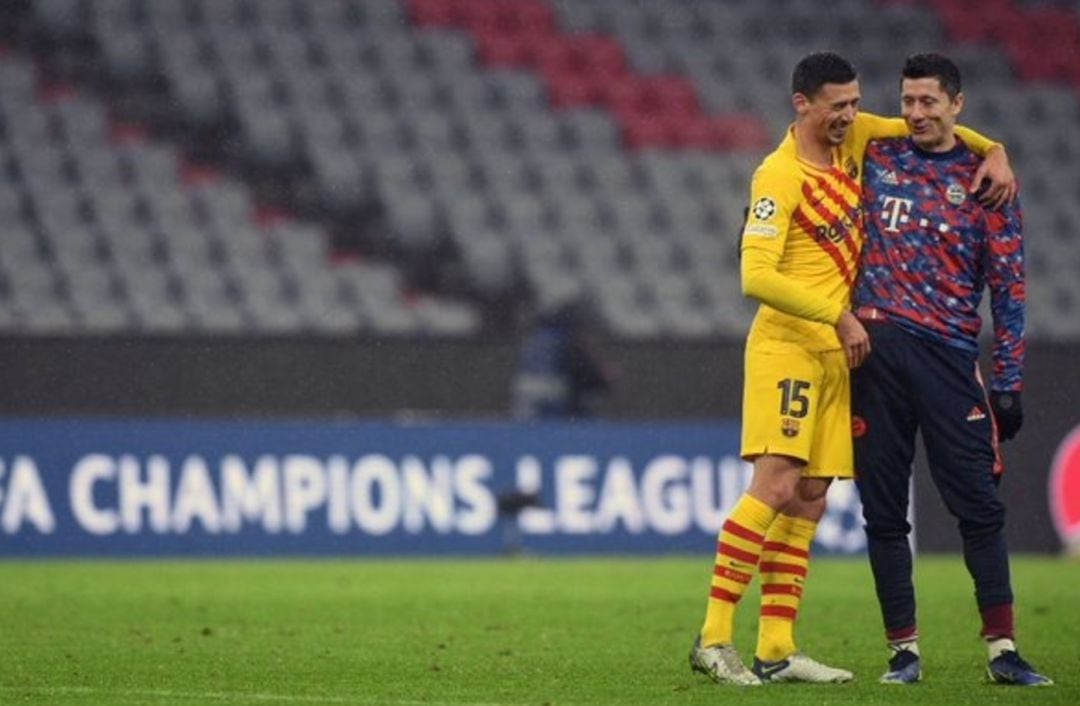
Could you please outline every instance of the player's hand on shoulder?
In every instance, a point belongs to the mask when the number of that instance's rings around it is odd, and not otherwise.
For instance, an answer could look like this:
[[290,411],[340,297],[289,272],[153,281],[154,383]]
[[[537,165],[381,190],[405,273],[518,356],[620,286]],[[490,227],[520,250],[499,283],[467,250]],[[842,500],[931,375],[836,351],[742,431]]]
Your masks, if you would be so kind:
[[1016,176],[1011,167],[1007,154],[1003,147],[994,147],[987,154],[975,172],[972,183],[972,190],[983,205],[996,210],[1013,201],[1018,193],[1018,185]]
[[859,367],[870,353],[871,347],[869,335],[864,326],[851,311],[845,310],[841,315],[836,325],[837,332],[842,346],[846,354],[849,367],[853,369]]

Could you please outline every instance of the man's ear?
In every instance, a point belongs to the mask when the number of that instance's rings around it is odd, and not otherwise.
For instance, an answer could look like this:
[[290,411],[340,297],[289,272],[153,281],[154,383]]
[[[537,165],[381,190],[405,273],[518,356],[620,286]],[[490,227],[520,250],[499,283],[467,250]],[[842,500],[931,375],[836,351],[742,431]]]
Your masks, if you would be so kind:
[[801,93],[794,93],[792,97],[792,104],[797,114],[801,115],[805,113],[809,108],[810,101],[806,95]]
[[962,111],[964,107],[965,103],[965,97],[963,92],[959,92],[953,100],[953,113],[954,117],[959,115]]

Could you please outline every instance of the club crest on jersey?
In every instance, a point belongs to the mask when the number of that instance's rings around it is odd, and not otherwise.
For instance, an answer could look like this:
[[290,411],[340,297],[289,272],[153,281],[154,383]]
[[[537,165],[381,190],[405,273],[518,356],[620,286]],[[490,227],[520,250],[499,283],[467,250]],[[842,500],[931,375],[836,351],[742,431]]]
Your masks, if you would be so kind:
[[783,418],[781,424],[781,432],[784,436],[789,438],[797,436],[800,430],[800,424],[796,419],[788,418]]
[[767,221],[773,217],[777,210],[777,206],[774,200],[769,197],[760,197],[753,205],[751,210],[756,220],[763,221]]
[[858,177],[859,171],[858,165],[854,158],[848,155],[844,165],[846,173],[850,178],[855,179]]
[[946,190],[946,198],[949,203],[956,206],[960,205],[965,201],[967,194],[966,189],[959,183],[954,182],[949,184]]

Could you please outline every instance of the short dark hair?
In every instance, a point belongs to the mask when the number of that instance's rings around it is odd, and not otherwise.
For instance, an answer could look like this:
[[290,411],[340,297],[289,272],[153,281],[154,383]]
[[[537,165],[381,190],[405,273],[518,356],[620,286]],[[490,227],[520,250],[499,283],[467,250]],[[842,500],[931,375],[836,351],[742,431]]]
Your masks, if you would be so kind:
[[934,78],[938,80],[943,91],[949,96],[950,100],[954,100],[962,90],[962,82],[960,70],[952,60],[941,54],[935,53],[914,54],[907,58],[901,72],[901,79],[911,79]]
[[825,84],[847,84],[857,79],[857,73],[853,65],[848,60],[833,52],[824,51],[810,54],[798,62],[794,69],[792,79],[792,93],[800,93],[812,99]]

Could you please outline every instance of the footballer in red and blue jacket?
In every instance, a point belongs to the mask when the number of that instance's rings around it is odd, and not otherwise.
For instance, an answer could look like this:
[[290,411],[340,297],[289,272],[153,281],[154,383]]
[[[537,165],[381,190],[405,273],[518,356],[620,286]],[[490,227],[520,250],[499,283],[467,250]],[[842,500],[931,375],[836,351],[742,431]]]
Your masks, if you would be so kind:
[[[997,682],[1033,685],[1051,683],[1018,656],[1014,641],[1013,596],[1004,533],[1004,507],[996,492],[1001,466],[997,443],[1015,435],[1023,422],[1020,401],[1024,348],[1025,289],[1020,207],[1016,200],[997,211],[982,205],[972,192],[972,179],[981,161],[952,131],[963,102],[956,65],[938,54],[910,57],[902,72],[901,103],[911,136],[872,142],[864,160],[863,193],[866,235],[853,302],[870,335],[872,351],[864,364],[852,373],[853,426],[856,473],[867,525],[868,550],[892,658],[882,681],[897,683],[917,681],[921,674],[908,521],[909,490],[916,432],[921,430],[933,479],[948,510],[957,518],[989,653],[988,674]],[[988,288],[993,322],[993,378],[989,398],[978,371],[979,302]]]

